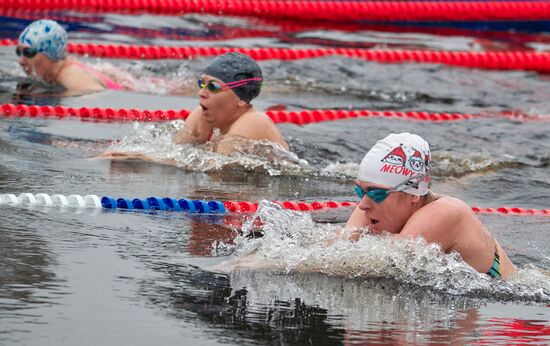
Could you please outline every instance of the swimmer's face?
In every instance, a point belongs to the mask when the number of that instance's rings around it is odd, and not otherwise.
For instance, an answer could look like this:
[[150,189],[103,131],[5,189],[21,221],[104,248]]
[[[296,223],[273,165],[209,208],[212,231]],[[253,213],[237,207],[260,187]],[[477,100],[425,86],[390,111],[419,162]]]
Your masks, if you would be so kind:
[[[48,76],[52,74],[53,61],[46,56],[42,53],[37,53],[36,55],[30,58],[22,55],[18,58],[18,62],[24,71],[29,77],[41,80],[45,80]],[[22,49],[26,46],[17,46]]]
[[[417,197],[401,192],[393,192],[388,194],[386,198],[379,204],[365,194],[362,198],[358,206],[364,213],[364,217],[369,223],[368,228],[375,234],[380,234],[385,231],[395,234],[401,231],[414,211],[414,204]],[[355,184],[366,191],[370,188],[376,188],[389,189],[392,187],[356,180]]]
[[[202,109],[202,115],[207,122],[214,127],[222,129],[222,133],[225,126],[232,123],[234,121],[233,117],[237,114],[239,114],[239,109],[243,106],[243,102],[231,89],[211,91],[208,87],[204,87],[199,90],[199,102]],[[206,85],[212,82],[218,85],[223,85],[223,82],[209,75],[202,75],[201,78]]]

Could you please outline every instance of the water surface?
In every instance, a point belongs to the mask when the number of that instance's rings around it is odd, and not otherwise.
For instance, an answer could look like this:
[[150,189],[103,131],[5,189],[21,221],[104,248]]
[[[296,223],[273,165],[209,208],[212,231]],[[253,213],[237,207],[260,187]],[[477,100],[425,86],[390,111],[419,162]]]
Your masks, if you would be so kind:
[[[510,282],[495,282],[473,271],[455,255],[444,255],[426,244],[393,242],[389,239],[368,237],[357,243],[338,242],[327,248],[321,242],[348,219],[350,207],[304,214],[280,210],[268,200],[339,201],[353,200],[352,183],[360,159],[377,140],[392,132],[414,132],[429,140],[434,157],[433,190],[466,200],[467,204],[488,207],[511,206],[548,210],[550,190],[550,121],[516,121],[499,116],[464,121],[432,123],[385,118],[363,118],[298,126],[291,124],[278,125],[296,157],[278,157],[280,161],[265,161],[249,153],[228,158],[199,147],[175,147],[168,142],[181,122],[155,124],[107,123],[31,118],[0,118],[0,193],[92,194],[124,197],[168,196],[182,198],[257,201],[265,200],[258,214],[268,231],[263,239],[243,236],[253,226],[252,215],[193,215],[188,213],[104,211],[0,206],[0,342],[12,345],[104,345],[194,344],[423,344],[548,343],[550,338],[550,281],[543,271],[550,266],[550,220],[545,216],[507,216],[498,214],[479,215],[521,270]],[[261,109],[275,107],[293,110],[325,108],[477,113],[512,111],[524,114],[549,114],[548,76],[524,71],[487,71],[428,64],[382,64],[338,57],[292,61],[262,60],[266,84],[255,105]],[[548,34],[540,33],[414,26],[272,22],[265,20],[193,15],[174,17],[107,15],[82,16],[77,13],[58,14],[74,42],[223,46],[342,47],[468,50],[546,49]],[[83,58],[87,63],[128,83],[133,92],[108,92],[65,99],[45,92],[18,94],[16,84],[24,79],[11,47],[0,47],[0,103],[155,109],[188,109],[197,105],[193,80],[211,59],[147,61]],[[120,148],[179,158],[177,167],[140,162],[113,162],[90,159],[115,144]],[[31,21],[27,16],[2,16],[2,37],[13,38]]]

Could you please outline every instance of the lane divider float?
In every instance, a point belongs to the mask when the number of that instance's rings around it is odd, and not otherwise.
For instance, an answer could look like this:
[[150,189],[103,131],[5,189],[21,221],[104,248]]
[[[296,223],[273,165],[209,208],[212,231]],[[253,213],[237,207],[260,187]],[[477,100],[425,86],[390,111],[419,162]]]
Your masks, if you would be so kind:
[[[550,52],[522,51],[499,51],[495,52],[461,51],[405,50],[389,50],[354,48],[282,48],[276,47],[254,48],[230,47],[198,47],[123,45],[79,43],[68,43],[68,51],[74,54],[110,58],[143,59],[187,59],[195,57],[214,57],[229,52],[239,52],[247,54],[256,60],[268,60],[272,59],[285,60],[291,60],[317,58],[335,55],[384,63],[401,63],[405,62],[443,64],[472,68],[500,70],[525,70],[541,72],[550,72]],[[17,40],[5,39],[0,39],[0,45],[8,46],[17,44]]]
[[[168,197],[128,198],[118,198],[107,196],[101,197],[94,195],[85,195],[87,196],[73,195],[66,196],[59,194],[50,195],[43,193],[34,194],[30,193],[22,193],[18,195],[12,194],[0,194],[0,205],[42,206],[49,207],[92,208],[138,210],[186,211],[193,213],[241,213],[256,212],[259,203],[244,201],[228,201],[180,199]],[[286,209],[301,211],[311,211],[330,208],[352,207],[358,204],[355,202],[338,202],[334,201],[309,203],[305,202],[283,201],[273,201]]]
[[[409,32],[433,34],[441,36],[464,36],[489,38],[506,41],[516,40],[520,42],[529,42],[546,43],[550,42],[550,37],[539,35],[535,32],[499,31],[498,27],[492,30],[483,29],[483,31],[467,28],[439,26],[423,26],[421,22],[404,26],[397,23],[333,22],[299,19],[301,20],[286,20],[266,18],[250,17],[247,19],[251,27],[242,27],[229,26],[222,24],[211,24],[208,28],[208,36],[205,36],[203,30],[192,31],[176,29],[161,29],[115,26],[111,32],[115,34],[125,35],[134,37],[175,39],[186,42],[191,41],[215,41],[253,37],[269,37],[278,38],[286,43],[313,42],[309,39],[289,40],[288,33],[296,34],[304,31],[327,30],[334,30],[348,32],[354,32],[367,30],[404,33]],[[0,16],[11,17],[33,21],[39,18],[48,18],[65,24],[72,23],[103,23],[103,18],[91,16],[86,17],[77,15],[63,15],[63,13],[44,10],[13,8],[0,8]],[[358,47],[364,47],[364,43],[350,42],[344,42],[348,48],[352,44],[358,44]],[[81,28],[79,32],[98,34],[97,31],[91,31]],[[261,29],[250,28],[259,26]]]
[[550,16],[550,3],[546,1],[525,0],[517,1],[451,1],[447,0],[427,1],[377,1],[325,0],[321,1],[299,0],[289,1],[271,0],[133,0],[5,0],[0,3],[0,7],[6,9],[26,8],[39,11],[52,10],[66,10],[93,13],[113,12],[118,13],[148,13],[168,15],[181,15],[191,13],[277,18],[343,21],[359,20],[382,21],[466,21],[517,20],[547,20]]
[[[72,195],[66,196],[59,194],[50,195],[43,193],[34,194],[30,193],[22,193],[17,196],[13,194],[0,194],[0,205],[10,205],[55,207],[109,209],[136,210],[184,211],[192,213],[255,213],[259,204],[247,201],[229,201],[180,199],[168,197],[126,198],[122,197],[118,198],[108,196],[100,197],[93,195]],[[347,201],[342,202],[332,201],[321,202],[283,201],[272,201],[286,209],[298,211],[314,211],[324,209],[333,209],[345,207],[355,207],[359,203]],[[545,215],[550,216],[550,209],[527,209],[515,207],[486,208],[473,206],[472,210],[476,213],[483,213],[517,215]]]
[[[407,120],[438,122],[466,120],[478,118],[505,118],[517,121],[550,121],[550,116],[540,115],[532,115],[514,112],[504,112],[497,114],[440,113],[417,111],[393,111],[387,110],[383,111],[369,110],[342,110],[318,109],[316,110],[288,111],[268,111],[264,112],[276,123],[292,123],[298,125],[355,118],[374,117],[396,118]],[[44,106],[18,104],[0,104],[0,116],[11,117],[39,117],[62,118],[78,118],[84,121],[88,120],[99,121],[145,121],[149,122],[177,120],[178,119],[185,120],[191,111],[186,109],[178,110],[150,110],[128,109],[123,108],[117,109],[112,108],[86,107],[75,108],[71,107],[42,105]]]
[[100,208],[102,207],[100,198],[95,195],[87,195],[83,196],[77,195],[71,195],[67,196],[59,194],[50,195],[45,193],[31,194],[33,193],[22,193],[17,196],[14,194],[4,194],[0,195],[0,204],[9,205],[39,206],[54,207],[94,208]]

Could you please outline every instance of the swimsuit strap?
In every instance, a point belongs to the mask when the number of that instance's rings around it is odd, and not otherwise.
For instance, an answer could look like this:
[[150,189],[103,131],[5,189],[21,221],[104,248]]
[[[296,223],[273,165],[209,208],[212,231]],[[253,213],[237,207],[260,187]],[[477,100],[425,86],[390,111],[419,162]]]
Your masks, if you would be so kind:
[[500,265],[500,258],[499,256],[497,244],[495,238],[493,238],[493,243],[495,251],[494,255],[494,259],[492,264],[489,270],[486,274],[494,278],[499,279],[501,278]]

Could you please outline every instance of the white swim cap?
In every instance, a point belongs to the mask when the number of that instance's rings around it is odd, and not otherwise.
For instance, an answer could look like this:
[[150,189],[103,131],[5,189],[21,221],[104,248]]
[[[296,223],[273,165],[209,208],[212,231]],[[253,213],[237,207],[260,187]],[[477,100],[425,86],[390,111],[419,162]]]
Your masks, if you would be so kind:
[[428,143],[418,135],[407,133],[402,133],[398,134],[391,134],[379,141],[369,150],[361,162],[358,172],[358,180],[392,187],[411,180],[411,183],[402,185],[398,190],[412,195],[421,196],[428,193],[430,156],[430,151]]

